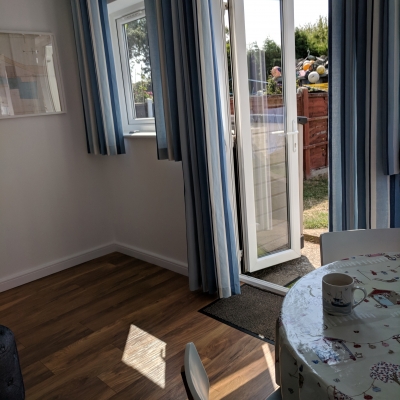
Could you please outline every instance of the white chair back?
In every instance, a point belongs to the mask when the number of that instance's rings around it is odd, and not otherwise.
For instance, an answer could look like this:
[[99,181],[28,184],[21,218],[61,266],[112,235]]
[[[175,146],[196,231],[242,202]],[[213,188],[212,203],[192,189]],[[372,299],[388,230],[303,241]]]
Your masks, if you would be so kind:
[[386,229],[353,230],[349,231],[333,232],[325,233],[320,236],[320,244],[321,266],[335,261],[354,256],[365,254],[372,254],[382,252],[400,252],[400,228],[390,228]]
[[194,400],[209,400],[209,381],[208,377],[198,353],[196,348],[194,344],[191,342],[187,344],[185,349],[184,366],[187,384],[192,395]]

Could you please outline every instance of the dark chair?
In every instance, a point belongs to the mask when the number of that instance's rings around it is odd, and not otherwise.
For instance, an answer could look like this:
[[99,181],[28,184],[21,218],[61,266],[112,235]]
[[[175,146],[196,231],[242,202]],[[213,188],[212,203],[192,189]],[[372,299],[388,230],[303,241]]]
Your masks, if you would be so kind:
[[281,388],[279,388],[271,394],[266,400],[282,400],[281,393]]
[[0,400],[21,400],[25,399],[25,391],[23,382],[15,340],[12,331],[7,327],[0,325]]

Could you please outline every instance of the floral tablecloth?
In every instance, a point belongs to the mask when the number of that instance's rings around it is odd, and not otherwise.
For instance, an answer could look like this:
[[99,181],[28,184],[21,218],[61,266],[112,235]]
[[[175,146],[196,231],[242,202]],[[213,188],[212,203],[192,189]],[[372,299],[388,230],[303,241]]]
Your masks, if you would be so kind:
[[[283,303],[276,346],[276,381],[280,385],[283,399],[319,400],[324,399],[344,400],[353,399],[396,400],[400,398],[400,253],[382,253],[354,257],[324,266],[303,277],[287,294]],[[332,272],[341,272],[352,276],[358,285],[362,286],[367,290],[368,296],[348,317],[328,316],[322,309],[322,276]],[[362,291],[355,291],[356,300],[362,296]]]

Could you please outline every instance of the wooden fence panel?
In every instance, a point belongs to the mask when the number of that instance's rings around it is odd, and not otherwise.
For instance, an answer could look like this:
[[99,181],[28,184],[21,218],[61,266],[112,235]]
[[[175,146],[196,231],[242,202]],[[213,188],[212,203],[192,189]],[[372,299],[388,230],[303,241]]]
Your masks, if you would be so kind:
[[317,170],[328,167],[328,93],[308,93],[308,89],[303,89],[299,95],[301,100],[303,113],[300,114],[298,108],[298,115],[308,116],[308,123],[304,125],[303,148],[303,161],[304,175],[305,179],[310,179]]

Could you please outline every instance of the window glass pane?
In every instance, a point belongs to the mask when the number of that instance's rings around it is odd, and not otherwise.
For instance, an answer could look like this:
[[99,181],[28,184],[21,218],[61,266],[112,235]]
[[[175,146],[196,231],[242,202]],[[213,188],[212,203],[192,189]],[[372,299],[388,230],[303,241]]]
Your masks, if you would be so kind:
[[146,18],[143,17],[124,24],[129,67],[132,92],[132,102],[134,109],[134,114],[135,118],[148,118],[154,116],[153,109],[153,99],[151,75],[149,51],[146,22]]
[[251,130],[253,157],[253,168],[255,207],[257,230],[257,253],[259,258],[290,248],[288,216],[288,205],[286,141],[285,130],[285,102],[283,94],[284,72],[282,68],[281,39],[282,26],[281,21],[281,0],[245,0],[245,28],[247,51],[248,79],[248,93],[250,106]]

